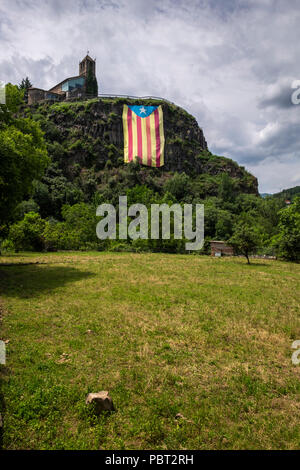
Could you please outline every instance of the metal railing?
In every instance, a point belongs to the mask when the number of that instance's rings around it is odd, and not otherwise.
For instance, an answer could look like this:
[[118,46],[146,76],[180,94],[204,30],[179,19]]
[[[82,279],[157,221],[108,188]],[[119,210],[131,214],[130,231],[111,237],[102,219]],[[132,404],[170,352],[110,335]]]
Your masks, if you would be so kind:
[[151,99],[164,101],[169,103],[175,105],[173,102],[161,97],[151,96],[138,96],[128,95],[110,94],[98,94],[98,97],[101,98],[101,97],[106,98],[118,98],[137,99]]
[[148,95],[150,96],[139,96],[120,94],[98,94],[97,96],[86,94],[83,95],[85,96],[78,98],[80,97],[69,98],[70,101],[81,101],[82,99],[111,98],[118,98],[133,99],[138,100],[147,99],[152,100],[150,99],[163,101],[175,106],[185,111],[186,111],[183,107],[165,98],[154,96]]

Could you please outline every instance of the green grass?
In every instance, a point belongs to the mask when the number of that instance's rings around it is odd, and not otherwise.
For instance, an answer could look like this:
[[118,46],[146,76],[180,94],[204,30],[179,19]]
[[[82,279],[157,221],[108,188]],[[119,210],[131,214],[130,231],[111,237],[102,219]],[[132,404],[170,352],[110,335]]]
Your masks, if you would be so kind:
[[[300,339],[299,302],[300,280],[300,265],[276,261],[256,260],[249,267],[242,258],[213,259],[209,257],[157,254],[102,253],[55,253],[2,256],[0,270],[2,325],[1,339],[7,339],[7,366],[1,366],[2,392],[2,406],[5,410],[5,429],[2,445],[7,449],[300,449],[300,366],[291,364],[292,340]],[[85,397],[87,392],[108,390],[117,409],[115,413],[95,419],[85,407]],[[181,413],[187,419],[175,420],[176,413]]]

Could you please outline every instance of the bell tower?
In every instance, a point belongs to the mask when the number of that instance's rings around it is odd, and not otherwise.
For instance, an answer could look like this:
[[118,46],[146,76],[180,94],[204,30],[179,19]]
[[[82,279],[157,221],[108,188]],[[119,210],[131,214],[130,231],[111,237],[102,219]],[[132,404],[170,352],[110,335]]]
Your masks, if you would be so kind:
[[90,72],[91,72],[93,77],[96,77],[96,61],[94,60],[87,54],[83,60],[79,63],[79,75],[87,77]]

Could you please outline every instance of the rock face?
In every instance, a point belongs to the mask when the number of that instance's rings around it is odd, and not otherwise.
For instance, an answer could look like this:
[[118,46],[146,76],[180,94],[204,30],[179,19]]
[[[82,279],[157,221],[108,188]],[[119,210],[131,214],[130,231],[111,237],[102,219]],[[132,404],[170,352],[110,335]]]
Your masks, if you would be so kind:
[[102,413],[106,411],[111,411],[109,412],[115,411],[114,405],[112,400],[108,393],[108,391],[100,391],[102,392],[93,393],[89,393],[86,398],[86,404],[94,406],[94,412],[96,415],[100,415]]
[[[162,105],[164,120],[165,146],[165,165],[159,169],[151,169],[147,168],[148,172],[155,170],[155,175],[159,177],[168,173],[185,173],[193,178],[206,174],[214,176],[226,173],[232,178],[237,179],[241,192],[257,194],[257,179],[229,158],[213,156],[208,150],[204,135],[195,118],[179,107],[163,101],[147,100],[132,100],[117,98],[113,99],[97,99],[86,101],[54,103],[45,103],[31,107],[32,117],[40,122],[49,145],[49,152],[53,161],[57,161],[65,176],[71,181],[78,168],[82,171],[92,169],[96,174],[107,168],[116,168],[124,166],[123,159],[123,131],[122,118],[123,104]],[[101,176],[98,181],[101,185]]]

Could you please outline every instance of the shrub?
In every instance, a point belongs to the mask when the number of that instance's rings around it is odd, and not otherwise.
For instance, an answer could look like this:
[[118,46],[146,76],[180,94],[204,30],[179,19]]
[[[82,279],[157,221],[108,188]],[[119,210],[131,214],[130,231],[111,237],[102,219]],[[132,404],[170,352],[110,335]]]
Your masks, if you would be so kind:
[[43,234],[45,227],[46,222],[42,219],[38,213],[30,212],[24,215],[24,219],[14,224],[10,227],[8,239],[12,242],[17,252],[18,251],[24,250],[29,251],[42,251],[44,248],[44,238]]
[[32,199],[31,199],[27,201],[23,201],[16,207],[15,212],[15,218],[18,220],[22,220],[26,214],[30,212],[39,213],[39,207],[37,203]]
[[45,249],[48,251],[56,251],[60,249],[66,249],[67,243],[66,241],[67,237],[67,229],[65,223],[56,221],[48,221],[45,226],[44,233],[43,232],[45,243]]
[[2,242],[1,247],[1,251],[4,252],[13,252],[15,251],[15,247],[13,242],[11,241],[13,240],[6,239]]
[[54,251],[62,249],[67,250],[89,250],[98,248],[98,240],[96,236],[96,219],[94,207],[83,203],[79,203],[72,206],[65,205],[62,210],[63,222],[53,221],[53,220],[46,223],[43,235],[45,242],[45,248],[49,251]]

